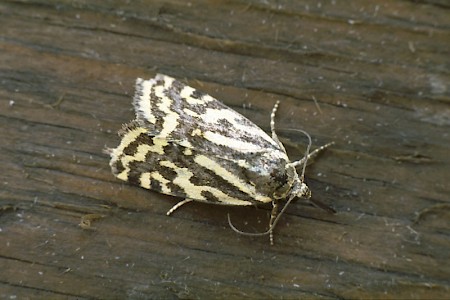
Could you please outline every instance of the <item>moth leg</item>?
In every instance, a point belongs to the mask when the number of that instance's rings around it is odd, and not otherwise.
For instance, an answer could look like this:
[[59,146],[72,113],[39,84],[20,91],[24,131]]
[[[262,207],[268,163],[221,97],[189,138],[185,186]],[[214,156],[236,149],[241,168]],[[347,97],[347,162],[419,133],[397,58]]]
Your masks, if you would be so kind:
[[272,208],[270,220],[269,224],[270,240],[270,244],[273,245],[273,230],[272,232],[273,225],[278,213],[278,209],[279,203],[278,201],[272,201],[273,208]]
[[171,214],[177,209],[183,205],[190,202],[195,201],[192,199],[187,198],[183,200],[174,205],[169,211],[167,211],[166,215],[169,216]]
[[279,146],[284,152],[286,152],[284,146],[279,139],[275,131],[275,117],[279,104],[280,101],[278,100],[275,104],[272,110],[271,115],[270,127],[271,129],[272,138]]
[[320,147],[309,153],[307,157],[303,157],[303,158],[297,161],[291,163],[292,166],[296,167],[296,166],[304,164],[304,162],[310,159],[315,157],[321,152],[327,148],[334,144],[334,142],[330,142]]

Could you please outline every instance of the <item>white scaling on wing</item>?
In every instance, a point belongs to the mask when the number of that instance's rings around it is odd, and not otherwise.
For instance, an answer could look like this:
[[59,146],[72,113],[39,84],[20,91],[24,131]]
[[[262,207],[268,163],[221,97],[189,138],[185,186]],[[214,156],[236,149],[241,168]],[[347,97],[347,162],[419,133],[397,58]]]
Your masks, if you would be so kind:
[[177,175],[175,179],[172,182],[182,188],[186,194],[187,198],[194,199],[198,201],[209,201],[201,193],[206,191],[211,193],[213,195],[222,203],[228,205],[252,205],[250,201],[241,200],[231,197],[220,190],[216,188],[209,186],[200,186],[192,184],[190,180],[194,175],[189,169],[185,168],[179,168],[173,163],[169,161],[161,161],[159,165],[173,169]]
[[183,152],[184,155],[189,156],[193,154],[192,150],[190,148],[186,148]]
[[139,127],[125,133],[118,147],[112,150],[111,157],[112,157],[111,162],[111,166],[123,153],[125,148],[129,146],[129,144],[130,144],[135,141],[140,134],[149,132],[144,128],[143,127]]
[[136,87],[140,86],[142,88],[140,89],[141,95],[139,96],[138,103],[138,108],[141,113],[146,120],[151,123],[154,124],[156,123],[156,118],[152,113],[152,104],[150,95],[152,88],[156,83],[155,79],[145,80],[138,78],[136,81]]
[[197,91],[196,90],[196,89],[189,86],[184,86],[182,90],[180,92],[180,96],[184,99],[185,99],[188,104],[193,105],[207,105],[207,103],[213,101],[217,101],[212,97],[206,94],[205,94],[199,99],[192,97],[193,92]]
[[169,137],[171,133],[175,130],[178,124],[179,115],[171,109],[171,107],[173,100],[167,97],[163,92],[167,89],[162,86],[156,86],[154,90],[155,90],[155,96],[159,97],[160,101],[157,105],[158,109],[164,113],[162,128],[161,132],[158,135],[158,137],[163,138]]
[[199,118],[200,116],[200,115],[193,111],[187,108],[184,108],[183,111],[185,114],[195,118]]
[[[154,145],[142,144],[138,146],[134,155],[133,156],[129,155],[123,155],[120,160],[124,168],[122,172],[116,175],[120,179],[127,181],[130,170],[130,162],[139,161],[145,161],[147,153],[150,152],[156,153],[161,155],[164,154],[164,147],[168,145],[167,140],[155,138],[153,140]],[[134,131],[139,131],[144,130],[143,132],[147,131],[142,128],[137,128],[139,129],[128,132],[126,136],[122,139],[122,143],[126,139],[131,139],[133,136],[137,137]],[[125,147],[121,143],[117,149],[122,148],[121,155]]]
[[140,179],[140,185],[145,188],[147,189],[151,189],[151,184],[152,180],[156,181],[160,184],[161,188],[161,193],[168,194],[172,193],[170,188],[169,188],[167,184],[171,182],[171,181],[163,177],[159,172],[155,171],[153,172],[148,172],[142,173],[139,179]]
[[164,87],[165,89],[169,89],[172,86],[173,82],[175,79],[169,76],[161,74],[157,74],[155,77],[156,80],[158,81],[162,80],[164,83]]
[[202,131],[199,129],[198,128],[194,129],[191,133],[191,136],[197,136],[195,135],[202,136]]
[[192,97],[191,96],[195,89],[189,86],[185,86],[180,92],[180,96],[184,99],[185,99],[188,104],[193,105],[205,105],[205,102],[201,99],[196,99]]
[[150,172],[146,172],[142,173],[139,179],[140,181],[140,186],[141,186],[147,189],[151,189],[151,176]]
[[243,118],[242,116],[230,109],[219,109],[207,108],[204,114],[200,116],[204,122],[212,125],[211,127],[217,126],[218,121],[222,119],[227,121],[231,124],[233,129],[240,131],[245,132],[253,136],[257,136],[261,137],[273,145],[278,148],[277,143],[267,134],[261,129],[255,126],[250,127],[239,123],[238,120],[242,120]]
[[204,94],[202,98],[202,99],[204,102],[208,102],[217,101],[216,99],[211,96],[207,94]]
[[168,141],[166,139],[162,139],[157,137],[153,137],[152,140],[153,141],[153,145],[145,149],[154,153],[156,153],[162,155],[166,152],[164,152],[164,147],[168,145]]
[[251,166],[245,159],[240,159],[237,161],[239,166],[243,168],[250,169],[252,168],[252,164]]
[[[199,155],[194,158],[194,160],[197,164],[215,173],[219,177],[225,180],[237,188],[241,191],[257,201],[267,203],[273,201],[270,197],[262,195],[256,191],[255,186],[244,181],[240,178],[231,172],[226,169],[218,163],[212,159],[203,155]],[[229,204],[234,204],[233,202]]]
[[161,192],[165,194],[169,194],[171,193],[171,189],[166,185],[171,181],[167,179],[162,176],[159,172],[155,171],[153,172],[151,172],[150,175],[151,179],[155,180],[159,182],[161,187]]
[[273,149],[261,149],[261,146],[230,137],[223,136],[222,134],[210,131],[203,132],[203,137],[208,140],[215,144],[225,146],[240,152],[260,152],[273,151]]

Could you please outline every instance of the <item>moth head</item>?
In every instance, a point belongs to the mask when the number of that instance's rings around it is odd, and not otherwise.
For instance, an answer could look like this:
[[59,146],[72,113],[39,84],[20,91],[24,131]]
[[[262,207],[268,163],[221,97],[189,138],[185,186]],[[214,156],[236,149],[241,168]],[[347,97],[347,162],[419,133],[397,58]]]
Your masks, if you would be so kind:
[[296,197],[308,199],[311,198],[311,192],[309,188],[304,181],[304,167],[300,176],[299,176],[295,168],[296,165],[298,165],[298,162],[294,162],[286,164],[286,173],[289,179],[287,185],[288,190],[284,193],[283,197],[294,198]]
[[300,181],[300,186],[298,190],[297,189],[296,197],[308,199],[312,198],[311,197],[311,191],[307,185],[303,182]]

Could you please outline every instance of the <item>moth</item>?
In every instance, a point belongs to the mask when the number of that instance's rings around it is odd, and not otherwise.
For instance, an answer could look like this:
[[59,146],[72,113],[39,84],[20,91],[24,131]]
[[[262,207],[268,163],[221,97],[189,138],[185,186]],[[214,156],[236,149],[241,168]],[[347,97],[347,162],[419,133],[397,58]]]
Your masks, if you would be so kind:
[[[311,139],[308,134],[309,144],[305,156],[298,161],[291,162],[275,131],[275,116],[278,106],[278,101],[272,110],[270,124],[271,136],[246,118],[206,93],[201,92],[169,76],[158,74],[155,78],[147,80],[137,79],[133,102],[136,118],[119,131],[121,141],[118,147],[107,150],[111,158],[110,165],[113,173],[117,178],[141,187],[174,196],[184,198],[167,212],[167,216],[184,204],[195,201],[226,205],[245,206],[269,203],[273,204],[268,231],[260,233],[252,233],[242,232],[233,226],[228,215],[228,220],[233,230],[246,235],[270,235],[270,241],[273,245],[273,229],[289,203],[296,197],[309,199],[311,195],[310,189],[304,182],[304,171],[308,159],[332,144],[327,144],[310,153]],[[279,202],[288,200],[279,214]],[[303,168],[300,177],[296,169],[299,165]]]

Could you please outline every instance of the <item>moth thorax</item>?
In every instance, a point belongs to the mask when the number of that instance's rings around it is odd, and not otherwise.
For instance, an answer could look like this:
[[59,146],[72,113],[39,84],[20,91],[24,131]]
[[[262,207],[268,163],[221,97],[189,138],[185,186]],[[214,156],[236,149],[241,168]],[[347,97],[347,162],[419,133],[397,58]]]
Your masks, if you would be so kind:
[[[302,187],[302,183],[300,180],[296,170],[292,165],[287,165],[286,168],[285,172],[286,176],[286,181],[282,185],[278,187],[274,193],[272,195],[274,199],[284,199],[289,198],[293,195],[295,196],[299,196],[300,194],[300,190]],[[309,190],[307,187],[305,189]]]

